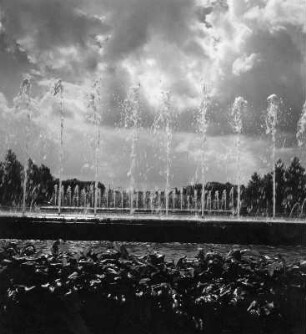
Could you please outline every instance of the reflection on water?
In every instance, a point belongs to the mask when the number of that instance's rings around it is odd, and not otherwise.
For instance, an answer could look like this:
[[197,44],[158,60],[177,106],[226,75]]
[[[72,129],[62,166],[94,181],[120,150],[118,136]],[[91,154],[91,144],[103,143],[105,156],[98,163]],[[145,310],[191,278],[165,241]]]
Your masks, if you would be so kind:
[[[250,249],[254,253],[271,257],[275,257],[282,256],[286,261],[291,263],[297,261],[306,260],[306,246],[283,246],[251,245],[213,244],[181,243],[178,242],[168,243],[136,242],[123,242],[129,252],[132,254],[140,256],[156,251],[165,254],[167,260],[172,260],[176,261],[181,257],[186,256],[189,258],[194,258],[200,248],[206,251],[216,251],[224,254],[233,248]],[[116,243],[108,241],[63,241],[61,244],[61,251],[66,252],[71,252],[76,253],[85,252],[91,248],[97,251],[103,251],[116,246]],[[50,253],[54,241],[52,240],[43,241],[33,240],[22,241],[18,240],[0,240],[0,247],[9,242],[16,242],[18,245],[23,246],[29,243],[33,243],[39,253]]]

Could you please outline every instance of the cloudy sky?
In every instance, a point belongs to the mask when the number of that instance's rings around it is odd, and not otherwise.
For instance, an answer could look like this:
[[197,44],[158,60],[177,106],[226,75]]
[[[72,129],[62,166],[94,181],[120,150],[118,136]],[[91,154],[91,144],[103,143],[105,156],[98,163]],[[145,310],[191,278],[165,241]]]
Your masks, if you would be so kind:
[[[38,163],[46,163],[57,176],[59,169],[59,139],[60,123],[58,99],[52,95],[51,88],[58,79],[62,79],[64,88],[63,101],[65,115],[64,134],[64,176],[92,179],[94,175],[94,129],[88,120],[88,108],[93,82],[100,79],[98,111],[102,118],[100,131],[99,175],[102,183],[128,187],[131,151],[132,129],[122,127],[122,105],[132,87],[139,85],[140,128],[137,136],[135,178],[138,187],[162,187],[165,182],[165,157],[164,150],[165,136],[162,131],[152,132],[152,122],[162,109],[162,91],[170,91],[173,134],[171,146],[171,186],[179,186],[198,181],[201,177],[201,140],[197,131],[196,117],[202,98],[201,84],[205,83],[210,97],[207,137],[205,147],[206,179],[235,182],[237,175],[235,145],[236,137],[230,125],[230,109],[236,96],[241,96],[249,102],[242,116],[241,155],[241,180],[245,183],[254,171],[263,173],[270,169],[270,139],[265,130],[265,119],[268,95],[277,94],[282,100],[278,119],[276,155],[287,162],[296,154],[304,160],[303,150],[297,148],[296,137],[297,124],[305,102],[306,78],[306,0],[126,0],[47,0],[0,0],[0,152],[2,157],[10,146],[22,161],[29,155]],[[27,75],[31,75],[31,123],[27,122],[26,111],[17,107],[20,84]]]

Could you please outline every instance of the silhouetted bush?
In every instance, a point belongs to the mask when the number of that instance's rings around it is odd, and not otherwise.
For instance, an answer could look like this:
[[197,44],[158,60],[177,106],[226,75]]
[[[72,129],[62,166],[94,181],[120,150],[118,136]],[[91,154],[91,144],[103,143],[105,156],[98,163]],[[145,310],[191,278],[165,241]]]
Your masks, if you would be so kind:
[[236,249],[224,256],[214,252],[199,252],[196,260],[181,258],[176,264],[165,261],[164,256],[154,253],[139,257],[128,254],[124,246],[99,253],[91,250],[84,254],[74,254],[60,253],[57,242],[52,249],[52,254],[39,255],[31,245],[21,249],[9,243],[0,254],[0,333],[210,333],[243,333],[247,334],[272,333],[278,334],[305,333],[306,295],[306,261],[287,265],[281,257],[271,258],[253,253],[249,250]]

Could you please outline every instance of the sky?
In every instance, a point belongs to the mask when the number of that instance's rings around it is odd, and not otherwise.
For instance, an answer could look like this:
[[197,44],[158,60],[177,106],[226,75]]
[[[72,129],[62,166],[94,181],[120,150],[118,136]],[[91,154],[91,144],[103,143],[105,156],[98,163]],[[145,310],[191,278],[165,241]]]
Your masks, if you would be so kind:
[[[138,86],[139,127],[135,142],[135,164],[132,172],[137,188],[164,188],[166,175],[165,130],[152,131],[153,120],[164,112],[163,92],[170,92],[171,125],[172,133],[170,149],[170,185],[178,187],[202,181],[201,158],[205,159],[204,180],[211,181],[246,183],[253,172],[264,173],[271,169],[271,136],[266,133],[265,120],[268,106],[267,97],[275,93],[280,99],[276,137],[276,156],[288,163],[293,156],[299,156],[306,165],[305,146],[298,147],[296,139],[297,125],[305,103],[306,80],[306,0],[88,0],[0,0],[0,153],[2,158],[8,148],[12,148],[23,162],[30,156],[38,164],[45,163],[56,176],[59,172],[60,105],[58,97],[52,95],[52,88],[57,80],[61,79],[63,84],[64,136],[63,176],[91,180],[95,174],[95,128],[88,118],[94,81],[99,81],[99,87],[96,91],[97,111],[101,120],[99,127],[98,171],[101,182],[117,187],[128,187],[131,182],[131,154],[134,130],[123,126],[123,104]],[[236,143],[237,135],[231,125],[231,108],[237,96],[243,97],[248,103],[241,116],[242,126],[238,160]],[[207,115],[207,137],[203,146],[196,121],[203,96],[203,84],[209,97]],[[18,96],[22,79],[31,77],[31,101],[28,109],[21,105]],[[26,117],[30,109],[31,121]]]

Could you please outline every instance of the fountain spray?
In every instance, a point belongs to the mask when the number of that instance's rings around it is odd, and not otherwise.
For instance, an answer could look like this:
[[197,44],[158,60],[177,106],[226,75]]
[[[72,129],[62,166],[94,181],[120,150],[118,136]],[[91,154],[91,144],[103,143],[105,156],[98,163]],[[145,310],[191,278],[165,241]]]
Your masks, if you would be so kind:
[[[297,125],[297,131],[296,136],[299,149],[300,148],[301,148],[305,145],[306,139],[306,100],[303,105],[301,115]],[[306,198],[305,198],[302,204],[301,211],[301,215],[302,215],[304,211],[305,201],[306,203]]]
[[158,129],[163,131],[165,135],[165,155],[166,153],[165,162],[165,179],[166,183],[165,188],[165,211],[167,216],[169,212],[169,204],[170,182],[170,177],[171,159],[170,155],[171,151],[172,137],[172,120],[171,99],[171,95],[170,91],[162,91],[162,101],[160,109],[158,114],[154,122],[153,127],[153,131],[156,133]]
[[60,111],[60,144],[59,165],[59,181],[58,202],[58,214],[61,214],[61,210],[62,190],[62,174],[63,170],[64,148],[63,136],[64,130],[64,121],[63,100],[63,95],[64,89],[61,78],[55,84],[53,88],[53,95],[58,97],[59,101]]
[[130,164],[130,168],[128,174],[130,181],[130,214],[133,214],[134,210],[134,200],[135,180],[136,158],[136,147],[138,139],[138,132],[140,124],[140,115],[139,96],[140,84],[131,87],[128,93],[127,97],[123,103],[124,121],[124,127],[132,129],[131,143]]
[[208,90],[206,86],[202,84],[202,96],[200,106],[198,111],[197,120],[197,132],[198,132],[200,136],[201,150],[201,181],[202,185],[201,198],[201,216],[204,217],[205,201],[205,146],[207,138],[207,132],[208,124],[207,115],[209,104],[209,99]]
[[101,84],[100,80],[96,80],[93,84],[91,92],[89,98],[89,119],[94,125],[95,130],[94,133],[94,164],[95,168],[94,189],[94,216],[97,212],[98,200],[98,183],[99,161],[100,136],[100,131],[101,115],[98,111],[98,105],[100,101],[100,88]]
[[164,96],[164,110],[166,118],[165,130],[166,136],[166,187],[165,191],[166,201],[166,215],[168,215],[169,207],[169,201],[170,181],[170,162],[171,164],[170,155],[171,149],[172,135],[172,131],[170,121],[171,123],[170,110],[170,92],[166,92]]
[[22,213],[24,216],[26,209],[26,203],[27,183],[28,179],[29,159],[30,158],[29,151],[29,143],[30,129],[29,129],[31,121],[31,107],[30,109],[31,99],[30,94],[31,90],[31,86],[30,77],[27,77],[22,81],[17,101],[17,108],[21,108],[25,111],[26,115],[26,119],[27,123],[25,129],[26,129],[25,152],[26,150],[26,160],[24,166],[23,190],[22,203]]
[[236,157],[237,179],[237,216],[239,219],[240,213],[241,201],[240,188],[241,190],[240,183],[240,138],[242,130],[242,114],[245,110],[247,106],[247,102],[244,98],[240,97],[236,97],[232,106],[230,115],[231,119],[230,122],[234,132],[236,133]]
[[296,136],[298,144],[299,147],[303,147],[301,146],[305,145],[306,139],[306,101],[305,101],[303,106],[300,118],[298,122],[297,128],[297,132]]
[[276,175],[275,166],[276,144],[276,128],[278,119],[277,118],[279,110],[279,107],[280,101],[277,95],[276,94],[272,94],[267,98],[268,104],[267,114],[266,121],[266,132],[267,134],[271,134],[272,142],[272,153],[273,175],[273,218],[275,218],[276,210]]

